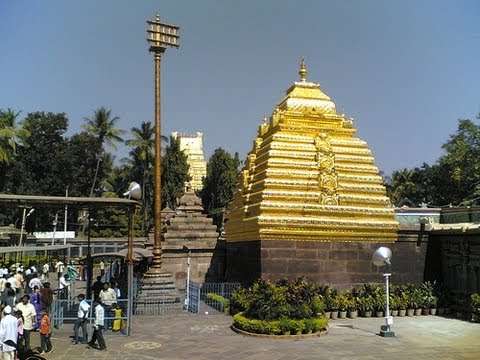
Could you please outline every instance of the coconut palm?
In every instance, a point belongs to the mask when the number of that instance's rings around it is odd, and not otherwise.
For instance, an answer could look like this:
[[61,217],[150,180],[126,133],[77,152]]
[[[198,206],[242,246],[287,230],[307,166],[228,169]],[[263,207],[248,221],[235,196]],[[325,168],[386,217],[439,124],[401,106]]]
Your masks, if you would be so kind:
[[95,110],[92,118],[85,118],[86,123],[83,127],[87,132],[96,137],[97,140],[101,149],[101,153],[98,154],[95,174],[90,193],[90,196],[93,196],[93,193],[97,179],[98,171],[102,156],[105,150],[104,146],[107,145],[116,150],[116,144],[124,141],[121,136],[124,132],[124,130],[117,128],[116,124],[119,119],[119,116],[112,117],[111,110],[101,106],[99,109]]
[[22,144],[24,139],[29,136],[28,130],[18,126],[17,121],[18,116],[21,112],[16,112],[11,109],[7,109],[6,111],[0,111],[0,163],[6,164],[10,163],[16,151],[16,146]]

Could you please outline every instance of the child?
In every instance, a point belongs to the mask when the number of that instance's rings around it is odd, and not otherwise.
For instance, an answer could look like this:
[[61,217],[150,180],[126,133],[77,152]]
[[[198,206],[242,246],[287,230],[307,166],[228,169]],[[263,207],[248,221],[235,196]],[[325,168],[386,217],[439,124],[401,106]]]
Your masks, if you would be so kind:
[[112,327],[112,330],[116,332],[116,331],[120,331],[122,327],[122,309],[117,305],[119,304],[113,304],[112,308],[114,313],[114,319]]
[[41,353],[48,353],[52,351],[52,346],[50,338],[51,334],[51,324],[49,316],[47,311],[42,309],[41,313],[40,328],[39,333],[40,331],[41,343]]

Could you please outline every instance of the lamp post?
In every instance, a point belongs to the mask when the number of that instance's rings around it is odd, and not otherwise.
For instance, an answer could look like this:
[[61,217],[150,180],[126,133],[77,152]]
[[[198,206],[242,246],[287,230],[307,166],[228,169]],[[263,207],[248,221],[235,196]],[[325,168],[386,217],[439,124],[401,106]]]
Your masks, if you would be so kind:
[[[131,335],[131,328],[133,312],[133,215],[132,208],[130,205],[128,208],[128,239],[127,260],[128,268],[127,279],[128,299],[128,303],[127,307],[128,311],[127,318],[127,335]],[[142,195],[141,186],[135,182],[131,182],[129,186],[128,191],[123,194],[123,196],[127,196],[129,200],[132,198],[138,201],[142,199]]]
[[179,47],[179,27],[160,22],[160,16],[157,14],[155,19],[147,21],[147,40],[150,46],[149,51],[153,53],[154,57],[155,107],[155,151],[154,174],[154,235],[153,262],[152,266],[145,275],[147,277],[155,277],[161,273],[162,260],[161,237],[161,146],[161,58],[167,47]]
[[[391,329],[391,325],[393,325],[393,318],[390,314],[389,303],[389,278],[392,274],[388,272],[382,273],[385,278],[386,305],[385,318],[385,325],[382,325],[379,335],[383,337],[394,337],[395,333]],[[376,250],[372,256],[372,262],[375,266],[380,267],[387,266],[388,268],[391,264],[392,251],[386,247],[381,247]]]

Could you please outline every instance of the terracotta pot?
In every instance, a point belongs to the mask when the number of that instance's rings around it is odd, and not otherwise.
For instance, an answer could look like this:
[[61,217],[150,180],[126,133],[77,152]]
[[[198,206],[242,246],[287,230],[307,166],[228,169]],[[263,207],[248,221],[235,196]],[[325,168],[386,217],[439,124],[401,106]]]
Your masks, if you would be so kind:
[[331,319],[335,320],[336,319],[338,318],[338,311],[331,311]]
[[349,317],[353,319],[357,318],[358,314],[358,311],[356,310],[352,311],[350,311],[348,315],[349,315]]
[[437,311],[438,315],[443,315],[445,313],[445,309],[443,308],[438,308]]
[[415,310],[413,309],[407,309],[407,316],[414,316],[415,312]]
[[372,316],[372,311],[364,311],[363,314],[364,317],[369,318]]
[[339,311],[339,318],[341,319],[345,319],[347,316],[347,311]]
[[325,313],[324,314],[327,319],[329,319],[331,316],[331,312],[329,311],[325,311]]
[[405,309],[400,309],[398,313],[399,318],[400,317],[404,317],[406,315],[406,311],[408,310]]
[[428,315],[430,314],[430,310],[429,308],[425,308],[423,309],[422,310],[422,315]]
[[422,309],[415,309],[414,314],[416,316],[420,316],[422,313]]
[[432,315],[436,315],[437,311],[437,309],[436,308],[432,308],[431,310],[430,308],[430,314]]
[[384,316],[384,312],[382,311],[376,311],[375,313],[376,317],[382,317]]

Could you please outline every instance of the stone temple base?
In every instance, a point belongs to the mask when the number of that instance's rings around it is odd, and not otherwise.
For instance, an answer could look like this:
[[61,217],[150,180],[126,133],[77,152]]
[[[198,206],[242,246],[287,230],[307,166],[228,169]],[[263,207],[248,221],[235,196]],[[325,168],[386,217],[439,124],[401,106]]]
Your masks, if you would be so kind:
[[166,306],[170,308],[177,306],[180,310],[183,305],[180,295],[175,285],[175,280],[171,273],[162,273],[155,277],[147,277],[143,278],[138,291],[135,303],[136,303],[135,314],[138,315],[155,315],[162,311],[159,307]]
[[227,281],[237,281],[248,284],[259,278],[274,280],[285,278],[290,279],[305,277],[317,283],[330,285],[343,288],[360,285],[366,282],[384,282],[380,271],[371,264],[371,257],[374,251],[380,246],[387,246],[391,248],[393,253],[391,273],[392,273],[391,283],[421,282],[424,278],[425,258],[427,243],[423,242],[417,246],[417,236],[401,235],[395,243],[338,242],[270,240],[237,242],[227,242],[226,271]]

